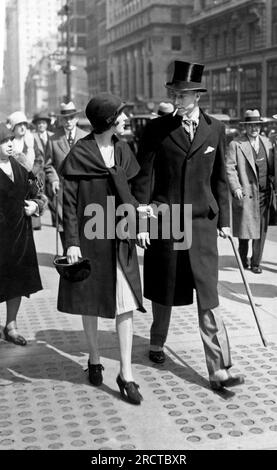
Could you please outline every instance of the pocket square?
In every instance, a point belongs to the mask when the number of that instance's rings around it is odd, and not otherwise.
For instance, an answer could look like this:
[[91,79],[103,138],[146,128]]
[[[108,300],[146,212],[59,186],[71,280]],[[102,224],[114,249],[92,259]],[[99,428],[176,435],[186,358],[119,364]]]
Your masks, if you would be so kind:
[[214,147],[208,146],[204,153],[205,154],[211,153],[214,149]]

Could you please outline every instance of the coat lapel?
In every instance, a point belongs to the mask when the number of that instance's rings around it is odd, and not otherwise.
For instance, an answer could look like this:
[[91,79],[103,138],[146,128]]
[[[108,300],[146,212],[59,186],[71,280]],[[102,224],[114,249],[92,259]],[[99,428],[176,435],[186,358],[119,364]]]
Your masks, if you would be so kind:
[[170,136],[175,143],[176,144],[187,154],[190,148],[190,143],[188,137],[187,137],[183,128],[182,125],[180,125],[170,133]]
[[58,138],[57,142],[58,144],[65,154],[69,153],[70,149],[69,143],[68,143],[65,132],[63,131],[60,137]]
[[248,139],[246,138],[240,141],[240,145],[242,152],[249,163],[257,179],[257,175],[255,163],[253,154],[252,147]]
[[199,125],[198,126],[188,154],[188,159],[191,158],[194,153],[201,147],[208,137],[210,133],[211,130],[210,125],[207,121],[202,113],[200,113]]

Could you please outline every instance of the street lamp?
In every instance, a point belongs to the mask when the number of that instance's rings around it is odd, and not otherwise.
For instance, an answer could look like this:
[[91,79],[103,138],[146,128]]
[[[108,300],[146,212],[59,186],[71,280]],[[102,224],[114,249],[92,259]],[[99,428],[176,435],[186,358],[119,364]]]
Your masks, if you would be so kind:
[[62,71],[66,74],[66,96],[67,102],[71,102],[71,73],[72,71],[71,60],[70,45],[71,47],[70,40],[70,18],[72,11],[69,0],[67,2],[58,13],[61,16],[65,16],[66,18],[66,62],[65,66],[62,67]]
[[237,67],[237,117],[239,118],[241,114],[241,73],[243,72],[243,68],[239,65]]

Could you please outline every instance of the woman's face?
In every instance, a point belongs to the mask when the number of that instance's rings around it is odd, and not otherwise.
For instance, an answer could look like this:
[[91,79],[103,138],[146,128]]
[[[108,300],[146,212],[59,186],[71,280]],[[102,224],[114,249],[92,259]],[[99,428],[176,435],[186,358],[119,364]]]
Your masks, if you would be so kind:
[[121,112],[117,118],[115,124],[114,123],[116,133],[120,135],[122,135],[124,132],[125,128],[125,124],[128,118],[124,112]]
[[20,123],[15,126],[13,131],[16,138],[24,137],[26,133],[27,127],[26,123]]
[[10,138],[9,138],[5,140],[0,144],[0,159],[6,159],[12,155],[13,149],[12,139]]

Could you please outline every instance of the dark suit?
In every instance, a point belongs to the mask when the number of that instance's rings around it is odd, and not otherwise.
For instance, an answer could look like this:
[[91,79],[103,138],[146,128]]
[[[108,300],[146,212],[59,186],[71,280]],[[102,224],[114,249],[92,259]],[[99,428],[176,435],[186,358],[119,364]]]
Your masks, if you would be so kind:
[[[64,128],[62,127],[57,130],[50,138],[49,147],[48,159],[46,165],[46,181],[51,184],[55,181],[59,181],[60,179],[59,171],[62,163],[65,158],[70,150],[70,146],[68,142]],[[62,187],[58,194],[58,208],[57,206],[59,225],[59,229],[62,233]],[[73,145],[80,139],[86,136],[88,133],[79,128],[77,126],[74,140]],[[63,237],[61,237],[62,241],[63,243]]]
[[[224,157],[225,143],[225,128],[219,121],[201,112],[199,123],[192,144],[182,125],[180,116],[168,115],[151,121],[146,129],[139,148],[138,159],[141,169],[133,184],[133,193],[139,202],[146,204],[153,203],[158,205],[162,203],[179,205],[188,204],[192,206],[192,246],[187,250],[176,251],[173,247],[173,239],[167,240],[162,239],[152,240],[145,253],[144,276],[144,295],[155,303],[167,306],[167,326],[168,328],[171,306],[192,304],[193,300],[193,288],[197,293],[200,329],[210,376],[219,369],[225,369],[231,366],[230,353],[224,324],[215,309],[218,305],[217,281],[218,275],[217,227],[229,226],[229,206]],[[162,346],[166,339],[167,331],[160,335],[159,318],[157,314],[151,329],[151,343]]]

